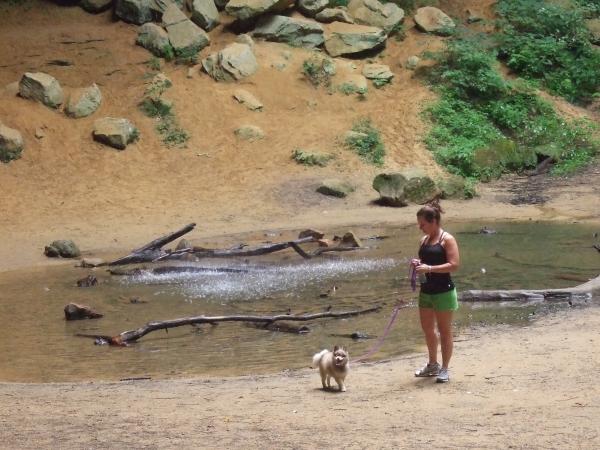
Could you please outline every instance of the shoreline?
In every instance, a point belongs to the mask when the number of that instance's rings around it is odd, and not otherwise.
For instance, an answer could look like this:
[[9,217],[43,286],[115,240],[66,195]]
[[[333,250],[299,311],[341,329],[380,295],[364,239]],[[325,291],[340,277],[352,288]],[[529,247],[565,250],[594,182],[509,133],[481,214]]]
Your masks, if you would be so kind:
[[6,430],[3,445],[12,448],[101,448],[120,446],[143,448],[201,447],[206,448],[324,448],[331,447],[364,448],[414,448],[433,443],[440,448],[505,448],[509,447],[596,448],[600,445],[596,410],[600,401],[600,389],[595,381],[600,362],[597,356],[590,359],[590,370],[574,370],[581,362],[583,348],[598,341],[596,330],[600,324],[600,307],[591,307],[551,312],[525,327],[502,325],[475,329],[456,342],[450,383],[439,385],[431,379],[417,379],[411,373],[425,358],[425,354],[414,354],[379,362],[351,365],[347,393],[322,391],[317,370],[302,369],[266,375],[231,377],[206,377],[114,382],[53,383],[0,383],[0,395],[5,406],[0,412],[0,421]]

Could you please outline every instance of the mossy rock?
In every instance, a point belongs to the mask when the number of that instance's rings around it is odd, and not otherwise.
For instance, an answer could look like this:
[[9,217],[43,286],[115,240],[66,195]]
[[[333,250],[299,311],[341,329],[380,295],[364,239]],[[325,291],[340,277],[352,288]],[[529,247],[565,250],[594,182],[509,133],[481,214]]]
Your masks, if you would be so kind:
[[49,246],[46,246],[44,252],[46,256],[51,257],[55,257],[72,258],[79,257],[81,254],[80,250],[72,240],[57,240],[52,242]]
[[409,179],[404,187],[404,192],[406,196],[407,200],[419,204],[424,204],[440,196],[441,192],[432,179],[426,176],[422,177],[416,177]]
[[437,185],[441,192],[441,199],[459,199],[472,198],[473,194],[471,193],[472,189],[469,188],[465,179],[459,176],[453,175],[454,176],[437,181]]
[[407,206],[406,195],[404,189],[408,179],[399,173],[395,173],[387,174],[383,173],[376,176],[373,181],[373,187],[380,195],[380,203],[385,205],[398,207]]

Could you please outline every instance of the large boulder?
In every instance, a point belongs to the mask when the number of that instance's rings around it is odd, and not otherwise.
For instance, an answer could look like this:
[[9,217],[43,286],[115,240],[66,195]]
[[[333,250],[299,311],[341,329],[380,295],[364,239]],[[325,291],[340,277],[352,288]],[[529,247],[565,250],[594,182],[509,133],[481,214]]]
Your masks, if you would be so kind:
[[336,179],[327,179],[322,182],[316,191],[324,195],[336,197],[340,198],[344,198],[355,190],[354,186],[344,181]]
[[388,34],[404,20],[404,11],[394,3],[387,3],[383,4],[376,0],[352,0],[348,5],[348,11],[353,18],[355,23],[360,24],[378,27],[383,29]]
[[453,20],[442,11],[434,7],[423,7],[416,10],[414,17],[415,23],[420,30],[430,33],[441,35],[445,35],[450,34],[455,27],[456,26]]
[[398,173],[393,173],[389,174],[383,173],[376,176],[373,181],[373,187],[380,195],[380,203],[390,206],[407,206],[406,196],[404,190],[407,180],[404,176]]
[[202,67],[213,78],[218,81],[236,81],[254,74],[258,70],[258,65],[252,49],[249,45],[240,43],[232,43],[219,52],[211,55],[202,61]]
[[191,20],[203,29],[209,31],[216,27],[219,23],[219,13],[214,1],[215,0],[192,0],[189,2],[189,6],[191,13]]
[[226,13],[240,20],[246,20],[270,12],[283,12],[290,6],[293,4],[293,0],[230,0],[227,4],[225,8]]
[[320,46],[324,41],[323,35],[324,31],[321,25],[313,21],[291,18],[286,16],[276,15],[263,17],[259,20],[255,29],[252,34],[255,37],[275,42],[282,42],[295,47],[299,47],[314,48]]
[[139,136],[139,132],[135,126],[128,120],[123,118],[113,118],[107,117],[99,119],[94,122],[93,138],[97,141],[115,148],[121,150],[125,149],[128,144],[135,141]]
[[351,55],[360,53],[365,51],[374,50],[385,46],[387,36],[384,30],[380,28],[367,26],[335,22],[329,26],[330,35],[325,39],[325,49],[331,56],[335,57],[343,55]]
[[165,28],[166,27],[189,19],[180,8],[176,4],[172,3],[165,8],[161,18],[162,24]]
[[404,187],[406,198],[408,200],[418,204],[424,204],[440,196],[441,195],[441,191],[436,185],[432,179],[426,176],[421,177],[415,177],[408,180]]
[[327,23],[336,22],[351,23],[349,24],[355,23],[353,19],[345,8],[341,7],[334,8],[326,8],[321,11],[315,15],[315,19],[320,22]]
[[113,0],[80,0],[79,6],[88,12],[93,13],[99,13],[108,10],[112,6]]
[[13,129],[6,126],[0,122],[0,162],[6,163],[20,158],[23,148],[23,140],[21,134],[18,130]]
[[191,20],[187,19],[173,24],[166,27],[169,40],[176,55],[181,56],[194,56],[205,47],[209,45],[210,39],[207,33],[196,25]]
[[590,19],[585,21],[586,25],[590,32],[590,42],[596,45],[600,45],[600,17],[595,19]]
[[71,240],[56,240],[47,246],[46,245],[44,252],[46,256],[51,257],[76,258],[82,254],[76,244]]
[[116,0],[114,12],[115,16],[126,22],[133,23],[139,25],[153,21],[153,12],[154,0]]
[[59,82],[53,77],[43,72],[31,73],[27,72],[22,77],[19,84],[19,95],[24,98],[31,99],[42,102],[43,104],[52,108],[57,108],[64,102],[64,94]]
[[150,51],[153,55],[169,60],[174,57],[174,51],[169,40],[168,34],[163,28],[156,24],[152,23],[146,23],[139,28],[136,43]]
[[329,5],[329,0],[297,0],[297,9],[303,14],[308,17],[315,17],[315,15],[324,9]]
[[94,113],[101,104],[102,98],[101,92],[98,86],[94,83],[92,86],[77,89],[71,92],[70,96],[65,108],[65,113],[70,117],[77,118],[86,117]]

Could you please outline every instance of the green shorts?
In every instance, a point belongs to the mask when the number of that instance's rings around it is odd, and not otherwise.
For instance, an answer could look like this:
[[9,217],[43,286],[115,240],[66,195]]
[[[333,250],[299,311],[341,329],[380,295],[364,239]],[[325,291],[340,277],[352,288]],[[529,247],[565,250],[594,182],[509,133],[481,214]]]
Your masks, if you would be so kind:
[[430,308],[436,311],[454,311],[458,309],[458,301],[456,289],[452,289],[451,291],[437,294],[433,294],[419,293],[418,307],[422,308]]

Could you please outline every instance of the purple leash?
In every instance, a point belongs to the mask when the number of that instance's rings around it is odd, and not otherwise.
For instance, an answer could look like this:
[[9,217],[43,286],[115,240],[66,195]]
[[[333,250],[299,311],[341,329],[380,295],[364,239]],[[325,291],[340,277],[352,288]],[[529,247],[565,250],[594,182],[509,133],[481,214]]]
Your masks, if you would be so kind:
[[417,273],[416,272],[415,267],[411,262],[409,265],[409,275],[411,288],[414,293],[416,290]]
[[389,321],[385,328],[383,333],[378,340],[374,345],[368,352],[356,359],[353,359],[353,362],[358,362],[363,360],[367,358],[371,355],[378,351],[382,346],[385,339],[389,333],[396,319],[401,308],[407,307],[409,305],[401,301],[395,306],[393,310]]

